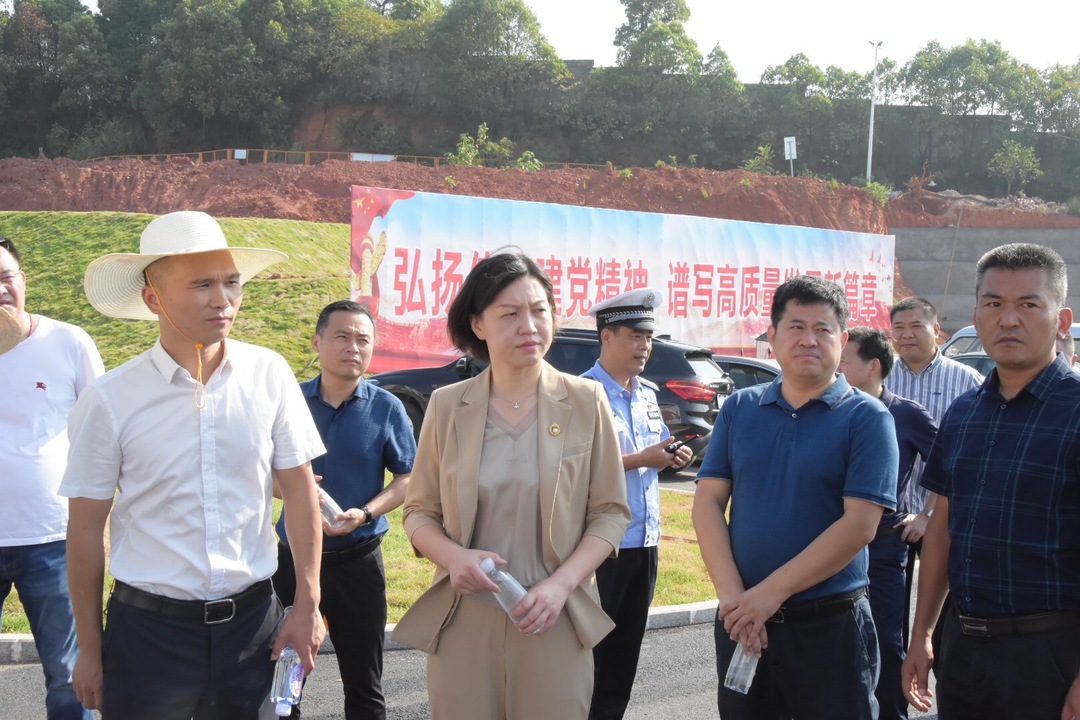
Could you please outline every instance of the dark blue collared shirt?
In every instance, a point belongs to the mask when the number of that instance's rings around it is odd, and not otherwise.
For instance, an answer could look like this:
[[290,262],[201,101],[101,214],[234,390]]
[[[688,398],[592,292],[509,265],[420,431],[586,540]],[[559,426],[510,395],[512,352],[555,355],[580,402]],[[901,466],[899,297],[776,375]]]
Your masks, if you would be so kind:
[[[403,404],[389,392],[361,379],[353,396],[335,408],[323,401],[319,393],[321,375],[300,385],[327,452],[312,461],[313,473],[323,477],[321,486],[344,510],[363,507],[384,489],[386,469],[396,475],[411,473],[417,447]],[[386,516],[381,516],[371,524],[359,527],[347,536],[323,536],[323,551],[345,548],[369,537],[385,534],[390,527]],[[283,512],[276,529],[282,541],[287,544]]]
[[899,464],[897,488],[897,510],[893,513],[884,513],[880,525],[892,527],[905,515],[920,512],[922,503],[916,509],[911,503],[908,490],[916,460],[921,457],[924,461],[928,456],[937,431],[937,423],[925,408],[917,402],[893,394],[887,387],[883,387],[879,399],[888,408],[894,419],[899,456]]
[[[801,552],[844,514],[844,499],[851,498],[894,509],[898,456],[893,418],[878,400],[851,387],[841,375],[818,397],[795,409],[781,395],[783,375],[768,385],[759,385],[737,391],[722,404],[697,478],[727,479],[732,483],[730,522],[731,547],[735,563],[746,587],[753,587]],[[867,554],[865,546],[847,565],[831,577],[795,595],[793,601],[811,600],[851,591],[867,586]]]
[[951,595],[961,611],[978,616],[1019,615],[1051,611],[1080,612],[1080,379],[1059,356],[1024,389],[1008,402],[1002,397],[996,369],[978,389],[963,393],[946,413],[922,478],[923,486],[948,498],[950,547],[948,573]]

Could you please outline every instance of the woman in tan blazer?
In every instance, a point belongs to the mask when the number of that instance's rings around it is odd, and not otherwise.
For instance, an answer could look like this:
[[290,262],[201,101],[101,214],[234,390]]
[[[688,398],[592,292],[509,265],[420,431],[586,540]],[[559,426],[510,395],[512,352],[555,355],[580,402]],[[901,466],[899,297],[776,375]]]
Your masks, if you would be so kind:
[[[552,283],[540,267],[519,253],[499,253],[483,260],[469,274],[448,313],[448,332],[456,347],[491,364],[475,378],[439,389],[433,394],[425,418],[404,509],[404,526],[415,549],[438,566],[432,585],[397,624],[394,639],[428,652],[428,688],[432,720],[510,720],[587,718],[593,676],[591,648],[614,626],[599,605],[593,572],[604,559],[616,553],[629,520],[621,458],[612,412],[599,383],[560,373],[543,360],[554,332]],[[496,587],[480,569],[480,562],[490,556],[530,589],[508,617],[493,598]]]

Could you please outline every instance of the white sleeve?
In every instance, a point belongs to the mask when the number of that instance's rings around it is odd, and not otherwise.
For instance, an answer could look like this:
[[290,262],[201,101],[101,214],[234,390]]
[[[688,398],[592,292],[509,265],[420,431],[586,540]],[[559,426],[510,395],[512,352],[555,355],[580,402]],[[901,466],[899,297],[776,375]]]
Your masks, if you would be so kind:
[[82,497],[100,500],[112,500],[119,481],[122,456],[114,419],[96,387],[90,386],[79,397],[68,418],[68,430],[69,448],[67,465],[58,493],[66,497]]
[[284,359],[278,356],[272,365],[280,391],[277,413],[273,428],[273,438],[274,448],[272,466],[277,469],[287,469],[297,467],[322,455],[326,452],[320,436],[300,387]]

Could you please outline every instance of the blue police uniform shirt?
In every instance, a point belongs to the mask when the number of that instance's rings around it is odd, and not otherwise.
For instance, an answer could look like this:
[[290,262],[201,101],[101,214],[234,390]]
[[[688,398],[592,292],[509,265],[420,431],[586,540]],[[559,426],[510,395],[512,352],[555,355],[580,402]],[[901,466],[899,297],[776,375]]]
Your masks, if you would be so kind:
[[[722,404],[698,478],[729,479],[733,485],[729,525],[733,557],[746,588],[755,586],[802,551],[844,514],[844,498],[865,500],[892,510],[895,506],[898,453],[893,417],[880,401],[852,388],[841,375],[818,397],[795,409],[781,396],[782,375],[768,385],[759,385],[737,391]],[[800,602],[853,591],[868,585],[868,558],[865,546],[845,567],[831,577],[793,596],[789,601]]]
[[[663,421],[654,389],[638,377],[631,378],[631,390],[626,390],[607,373],[597,360],[597,362],[581,376],[599,381],[605,389],[616,420],[621,453],[627,454],[639,451],[668,437],[669,433]],[[620,548],[636,548],[658,546],[660,535],[659,473],[656,468],[642,467],[626,471],[627,496],[632,516],[631,522],[621,543]]]
[[[400,400],[387,391],[361,379],[352,397],[335,408],[322,400],[319,393],[321,375],[300,384],[315,424],[328,452],[312,461],[313,474],[322,476],[321,487],[344,509],[363,507],[384,489],[386,469],[395,475],[411,473],[416,453],[416,443],[404,408]],[[384,515],[344,536],[323,535],[323,551],[329,551],[345,548],[371,537],[385,534],[389,529],[389,521]],[[283,513],[276,526],[281,542],[288,544]]]

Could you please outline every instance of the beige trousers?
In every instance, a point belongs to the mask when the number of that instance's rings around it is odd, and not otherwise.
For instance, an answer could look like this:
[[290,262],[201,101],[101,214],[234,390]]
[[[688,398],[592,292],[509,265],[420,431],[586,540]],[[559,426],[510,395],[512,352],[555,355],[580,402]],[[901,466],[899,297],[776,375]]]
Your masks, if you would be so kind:
[[459,604],[449,624],[441,632],[437,652],[428,656],[428,693],[432,720],[585,720],[588,715],[593,683],[593,653],[583,648],[565,610],[549,631],[534,637],[521,633],[503,611],[465,597]]

